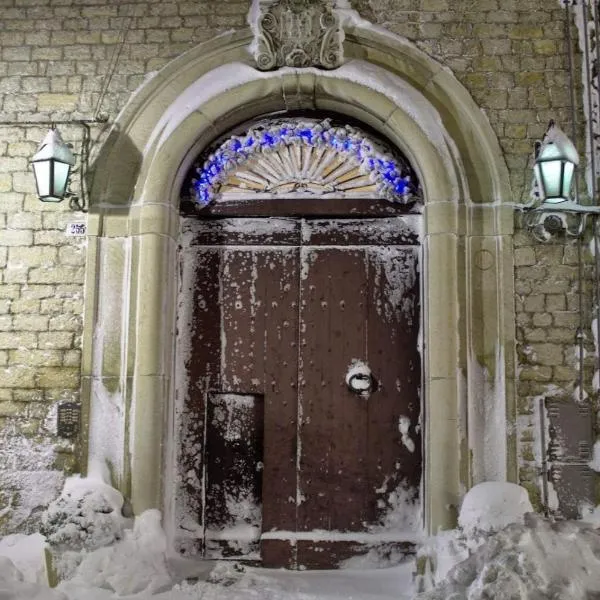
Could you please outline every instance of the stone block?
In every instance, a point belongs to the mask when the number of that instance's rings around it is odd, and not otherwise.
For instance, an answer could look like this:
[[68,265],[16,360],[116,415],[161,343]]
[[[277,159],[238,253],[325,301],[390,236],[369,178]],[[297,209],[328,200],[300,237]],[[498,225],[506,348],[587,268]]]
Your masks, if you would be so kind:
[[12,190],[12,175],[9,173],[0,173],[0,193],[4,192],[8,192]]
[[542,55],[554,55],[557,51],[557,44],[555,40],[549,39],[541,39],[537,40],[534,40],[533,45],[534,53]]
[[0,417],[6,417],[25,416],[27,409],[27,404],[19,402],[11,401],[0,401]]
[[32,230],[41,228],[42,218],[39,213],[29,212],[16,212],[8,216],[7,227],[10,229],[30,229]]
[[36,108],[36,97],[28,94],[16,94],[12,95],[6,96],[4,102],[4,110],[7,112],[14,112],[18,113],[29,112],[34,112]]
[[34,237],[34,241],[35,245],[44,245],[61,246],[65,243],[67,239],[63,230],[46,230],[44,231],[36,231]]
[[74,389],[79,387],[80,374],[78,368],[56,367],[40,367],[36,369],[36,384],[41,388],[51,388]]
[[[60,332],[53,331],[49,332],[40,332],[38,338],[38,345],[39,349],[73,349],[73,339],[74,337],[72,332],[62,331]],[[0,336],[0,349],[2,346]],[[9,346],[12,347],[20,347],[18,346]]]
[[40,301],[39,312],[43,314],[52,314],[61,313],[63,310],[63,304],[64,300],[61,298],[48,298]]
[[532,266],[524,266],[515,268],[515,272],[516,278],[523,280],[528,280],[533,282],[537,282],[546,278],[546,269],[539,266],[536,265]]
[[12,230],[6,229],[0,232],[0,245],[5,246],[30,246],[33,241],[33,232],[30,230]]
[[[63,48],[60,46],[49,46],[38,47],[33,49],[32,54],[32,60],[35,61],[49,60],[50,61],[58,61],[62,60],[63,56]],[[37,69],[36,72],[31,74],[37,74]]]
[[28,247],[24,246],[18,246],[16,247],[11,247],[9,251],[8,262],[8,266],[23,267],[53,266],[56,263],[57,251],[56,247],[32,246]]
[[526,381],[541,381],[546,382],[551,380],[552,376],[552,368],[549,366],[540,366],[534,365],[534,366],[521,367],[519,374],[519,379]]
[[[27,46],[21,46],[23,45],[11,47],[9,46],[4,47],[2,51],[2,60],[7,61],[23,61],[23,62],[31,60],[31,48]],[[4,43],[4,40],[1,41]]]
[[523,330],[523,338],[525,342],[541,342],[546,341],[547,337],[547,333],[545,329],[540,328],[528,329],[527,328]]
[[563,346],[560,344],[540,343],[532,345],[534,353],[533,359],[536,364],[547,366],[562,365],[564,361]]
[[23,331],[47,331],[48,327],[49,317],[44,315],[26,314],[16,314],[13,319],[13,324],[14,330],[18,332]]
[[562,294],[547,294],[546,297],[546,309],[548,312],[561,311],[566,311],[566,296]]
[[542,39],[544,36],[543,27],[534,25],[516,25],[511,27],[509,31],[509,38],[517,40],[525,40]]
[[32,349],[26,350],[18,349],[16,350],[10,350],[9,355],[11,364],[19,364],[31,366],[61,366],[63,362],[63,351],[59,350],[40,350]]
[[39,199],[37,197],[35,183],[32,173],[22,172],[13,172],[13,191],[21,193],[35,195],[32,203],[27,203],[26,209],[39,207],[40,203]]
[[20,298],[12,301],[11,311],[13,314],[17,314],[26,313],[35,314],[40,312],[40,300],[36,299],[28,298]]
[[19,297],[20,293],[20,286],[14,284],[12,285],[0,285],[0,299],[14,299]]
[[81,351],[75,349],[73,350],[69,350],[64,352],[63,361],[63,366],[69,367],[74,367],[81,368]]
[[35,379],[36,369],[27,366],[19,365],[12,365],[7,368],[0,369],[0,381],[3,387],[8,388],[35,388]]
[[55,110],[66,111],[72,111],[76,109],[79,101],[79,96],[74,94],[45,93],[41,93],[37,95],[38,101],[38,110],[43,111]]
[[577,381],[579,376],[578,371],[574,367],[564,366],[555,366],[553,370],[554,375],[553,378],[554,380],[559,381],[573,382]]
[[43,268],[30,268],[28,280],[31,283],[60,283],[83,282],[84,272],[83,267],[63,266],[56,266],[51,269]]
[[54,286],[50,285],[30,285],[25,288],[21,291],[21,298],[26,299],[34,299],[53,298],[55,295],[55,290]]
[[28,275],[28,267],[13,267],[8,264],[4,271],[3,277],[4,283],[15,283],[26,284]]
[[530,282],[521,280],[515,280],[515,293],[521,295],[526,295],[530,294],[532,290],[532,286]]
[[58,256],[59,263],[63,265],[82,266],[85,264],[85,248],[82,246],[73,246],[64,246],[59,249]]
[[536,313],[544,312],[545,308],[545,299],[544,295],[540,294],[532,294],[524,298],[524,311],[527,312],[538,312]]
[[576,332],[572,329],[563,328],[557,327],[550,327],[547,331],[547,341],[551,342],[567,344],[576,344]]
[[556,327],[563,327],[572,329],[576,329],[579,325],[580,318],[578,312],[568,312],[566,311],[562,312],[558,311],[553,314],[553,322]]
[[22,157],[4,157],[0,163],[0,173],[12,173],[20,171],[25,172],[28,167],[28,162],[26,158]]
[[81,321],[81,317],[77,315],[66,313],[68,314],[63,314],[50,318],[49,325],[49,329],[59,331],[80,331],[82,326]]

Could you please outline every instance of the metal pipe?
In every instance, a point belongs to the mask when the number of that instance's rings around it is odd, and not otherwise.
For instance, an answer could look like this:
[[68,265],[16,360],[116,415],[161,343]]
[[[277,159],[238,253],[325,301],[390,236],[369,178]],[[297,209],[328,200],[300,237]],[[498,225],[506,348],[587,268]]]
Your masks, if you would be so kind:
[[588,21],[587,0],[582,0],[581,5],[582,16],[584,27],[583,37],[584,41],[584,57],[587,97],[588,115],[588,131],[590,147],[590,165],[592,177],[591,178],[591,192],[593,201],[595,202],[596,196],[596,167],[595,154],[594,131],[593,117],[592,88],[592,79],[590,65],[590,52],[587,28]]
[[96,118],[63,120],[45,120],[35,121],[31,120],[21,121],[0,121],[0,126],[44,126],[67,125],[87,125],[104,124],[108,122],[108,116],[101,116]]
[[539,413],[541,453],[542,485],[542,490],[544,511],[544,515],[547,517],[549,513],[548,484],[548,467],[546,441],[546,433],[545,426],[546,428],[545,411],[545,401],[544,397],[540,397],[538,407]]
[[[574,70],[573,45],[572,40],[570,18],[569,3],[565,3],[565,35],[567,42],[568,54],[569,80],[571,113],[572,137],[573,141],[577,139],[576,130],[577,117],[576,112]],[[574,179],[574,194],[577,204],[579,200],[579,188],[576,176]]]

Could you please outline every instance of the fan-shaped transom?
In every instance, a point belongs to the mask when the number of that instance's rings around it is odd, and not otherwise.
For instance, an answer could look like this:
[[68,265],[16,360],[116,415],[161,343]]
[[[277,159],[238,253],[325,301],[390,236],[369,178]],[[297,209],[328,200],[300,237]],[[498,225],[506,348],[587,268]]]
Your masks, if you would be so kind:
[[335,127],[330,120],[289,119],[264,121],[255,125],[242,134],[229,137],[196,165],[191,191],[197,204],[201,206],[230,200],[290,198],[313,196],[341,198],[372,198],[379,197],[405,204],[417,201],[421,197],[418,182],[408,162],[402,157],[385,149],[383,145],[359,129],[348,125]]

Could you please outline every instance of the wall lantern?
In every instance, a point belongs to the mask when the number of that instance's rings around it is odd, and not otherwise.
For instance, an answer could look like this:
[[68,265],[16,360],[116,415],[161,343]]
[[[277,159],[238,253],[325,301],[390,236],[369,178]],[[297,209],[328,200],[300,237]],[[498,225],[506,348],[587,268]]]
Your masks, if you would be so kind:
[[542,142],[537,144],[534,171],[544,204],[556,204],[569,201],[574,171],[579,162],[579,157],[575,147],[571,141],[558,126],[557,127],[552,121]]
[[551,120],[543,140],[537,143],[534,167],[534,172],[540,195],[530,203],[519,207],[525,214],[524,224],[539,241],[548,241],[552,235],[564,232],[572,236],[580,236],[585,229],[587,215],[600,215],[600,206],[591,206],[581,205],[577,199],[573,200],[571,196],[571,189],[576,168],[579,163],[579,157],[574,145],[566,134]]
[[70,148],[63,140],[57,129],[52,128],[41,143],[31,162],[33,167],[38,196],[42,202],[61,202],[67,193],[69,178],[72,168],[75,163],[75,158]]

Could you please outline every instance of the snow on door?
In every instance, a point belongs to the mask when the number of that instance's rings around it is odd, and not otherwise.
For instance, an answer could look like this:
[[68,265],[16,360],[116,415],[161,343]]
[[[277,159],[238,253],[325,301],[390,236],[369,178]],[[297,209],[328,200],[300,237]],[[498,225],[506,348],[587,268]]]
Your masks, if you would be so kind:
[[[179,335],[190,337],[183,439],[187,441],[179,463],[186,482],[179,495],[197,495],[196,502],[180,499],[180,505],[197,506],[197,550],[210,557],[260,558],[265,566],[335,567],[344,559],[375,547],[384,552],[410,550],[418,523],[418,493],[421,473],[420,398],[421,365],[417,345],[419,326],[418,238],[410,216],[372,219],[225,219],[190,223],[191,241],[181,258],[191,274],[188,298],[191,326]],[[347,372],[359,363],[368,366],[372,375],[367,392],[349,389]]]

